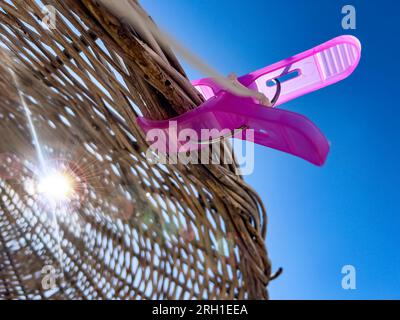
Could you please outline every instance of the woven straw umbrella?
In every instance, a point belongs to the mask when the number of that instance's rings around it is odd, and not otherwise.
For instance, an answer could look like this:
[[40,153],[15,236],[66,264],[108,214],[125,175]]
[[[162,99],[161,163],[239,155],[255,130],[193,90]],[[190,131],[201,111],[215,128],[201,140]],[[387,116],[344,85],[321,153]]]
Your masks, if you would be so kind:
[[[138,114],[153,119],[166,119],[194,108],[204,101],[191,85],[172,50],[149,32],[129,25],[100,2],[94,0],[0,1],[0,198],[0,299],[268,299],[267,286],[271,278],[271,269],[265,246],[266,226],[266,213],[260,198],[237,173],[237,166],[228,146],[220,156],[230,160],[220,164],[154,164],[146,155],[148,144],[136,121]],[[50,164],[72,173],[76,187],[68,207],[50,206],[40,199],[35,183],[40,167],[40,154]],[[53,8],[56,15],[55,26],[49,25],[48,14]],[[143,11],[135,0],[131,2]]]

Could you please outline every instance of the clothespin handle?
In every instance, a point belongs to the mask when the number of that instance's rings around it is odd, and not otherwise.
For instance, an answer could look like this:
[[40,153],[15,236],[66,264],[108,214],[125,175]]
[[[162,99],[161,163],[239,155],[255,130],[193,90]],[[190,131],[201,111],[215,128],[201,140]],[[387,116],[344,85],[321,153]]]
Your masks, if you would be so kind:
[[[325,43],[299,54],[269,66],[250,73],[238,78],[238,81],[249,89],[258,91],[269,97],[273,96],[276,91],[276,79],[281,83],[281,93],[275,107],[303,95],[330,85],[342,80],[347,77],[354,71],[358,64],[361,56],[361,45],[358,39],[352,36],[344,35],[335,38]],[[193,81],[193,85],[202,93],[205,99],[209,99],[223,89],[215,80],[208,78]]]

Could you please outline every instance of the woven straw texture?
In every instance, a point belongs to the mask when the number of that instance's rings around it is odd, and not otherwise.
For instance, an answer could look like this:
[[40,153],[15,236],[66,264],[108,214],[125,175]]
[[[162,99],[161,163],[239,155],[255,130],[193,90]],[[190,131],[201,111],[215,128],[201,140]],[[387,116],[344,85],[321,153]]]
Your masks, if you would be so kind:
[[[237,168],[228,147],[222,156],[232,160],[230,164],[153,164],[146,158],[147,142],[136,122],[138,114],[155,119],[167,119],[202,104],[202,98],[191,85],[171,50],[148,34],[127,26],[94,0],[61,0],[57,1],[9,0],[0,3],[0,299],[268,299],[266,287],[271,277],[271,269],[265,246],[266,212],[258,196],[235,172]],[[28,108],[46,159],[70,171],[77,177],[78,191],[67,208],[50,208],[42,203],[31,187],[37,173],[37,152],[26,114]],[[43,5],[50,5],[57,9],[56,29],[48,28],[44,23]]]

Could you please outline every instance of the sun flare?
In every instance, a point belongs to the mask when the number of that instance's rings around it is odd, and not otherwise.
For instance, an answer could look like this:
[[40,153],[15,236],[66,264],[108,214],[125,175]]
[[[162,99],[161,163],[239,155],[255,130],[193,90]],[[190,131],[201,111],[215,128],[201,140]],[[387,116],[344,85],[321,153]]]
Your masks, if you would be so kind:
[[38,186],[38,192],[44,196],[49,200],[58,202],[65,201],[69,200],[72,195],[74,190],[73,185],[73,179],[67,173],[63,172],[59,172],[55,171],[45,176],[39,181]]

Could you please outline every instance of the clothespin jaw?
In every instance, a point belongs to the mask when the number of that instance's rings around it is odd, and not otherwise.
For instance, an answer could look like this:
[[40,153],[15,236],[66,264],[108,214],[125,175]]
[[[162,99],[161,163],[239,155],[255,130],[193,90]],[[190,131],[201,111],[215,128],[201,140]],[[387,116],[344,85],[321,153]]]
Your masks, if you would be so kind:
[[[214,79],[209,78],[194,81],[193,85],[201,92],[207,101],[197,108],[172,119],[160,121],[138,118],[138,123],[146,133],[149,141],[157,141],[151,145],[153,149],[170,154],[198,150],[227,136],[249,141],[291,154],[319,166],[323,165],[329,152],[329,143],[319,129],[307,118],[299,114],[288,111],[264,106],[254,98],[236,96],[220,86]],[[361,48],[359,41],[355,38],[350,36],[341,36],[319,46],[288,59],[238,78],[238,82],[250,89],[256,90],[268,97],[272,97],[273,105],[277,106],[302,95],[319,89],[344,79],[352,73],[360,60]]]
[[317,127],[305,117],[296,113],[284,110],[269,108],[256,103],[250,98],[243,98],[235,96],[225,91],[220,91],[217,95],[207,101],[200,107],[175,118],[165,121],[155,121],[142,118],[137,119],[145,132],[150,133],[149,140],[158,139],[152,146],[153,148],[170,154],[198,150],[230,134],[232,137],[252,142],[295,155],[319,166],[325,162],[329,149],[329,143]]

